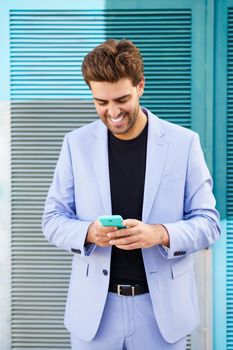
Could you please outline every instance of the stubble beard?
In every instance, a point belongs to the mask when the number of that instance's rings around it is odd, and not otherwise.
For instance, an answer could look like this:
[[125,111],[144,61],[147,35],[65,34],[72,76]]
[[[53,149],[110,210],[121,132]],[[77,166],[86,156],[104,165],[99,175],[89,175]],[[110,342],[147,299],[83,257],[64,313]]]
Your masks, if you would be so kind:
[[135,108],[133,112],[129,114],[129,113],[122,112],[121,114],[125,114],[125,117],[123,117],[128,119],[127,127],[124,129],[123,130],[119,128],[113,128],[111,124],[111,127],[108,122],[108,120],[109,116],[106,116],[105,119],[106,120],[105,124],[108,128],[113,134],[125,134],[130,131],[130,130],[135,124],[137,120],[139,113],[139,103]]

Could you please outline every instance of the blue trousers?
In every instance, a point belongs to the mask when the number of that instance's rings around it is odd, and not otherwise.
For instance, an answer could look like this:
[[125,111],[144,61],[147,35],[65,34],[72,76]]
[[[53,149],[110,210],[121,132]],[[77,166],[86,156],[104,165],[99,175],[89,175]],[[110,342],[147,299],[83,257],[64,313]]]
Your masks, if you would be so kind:
[[115,293],[109,293],[106,303],[102,319],[97,333],[94,339],[90,342],[86,342],[77,338],[71,334],[71,340],[72,350],[185,350],[186,346],[186,337],[173,344],[166,342],[161,335],[156,322],[149,293],[133,296],[119,296]]

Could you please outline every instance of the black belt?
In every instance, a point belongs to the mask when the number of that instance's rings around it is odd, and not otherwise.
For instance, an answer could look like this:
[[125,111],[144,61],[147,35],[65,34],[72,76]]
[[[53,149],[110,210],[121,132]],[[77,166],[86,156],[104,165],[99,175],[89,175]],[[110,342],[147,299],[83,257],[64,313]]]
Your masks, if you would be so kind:
[[132,296],[147,293],[149,292],[148,286],[147,284],[135,285],[129,285],[119,284],[117,285],[110,285],[109,287],[109,291],[112,292],[116,293],[119,295],[128,296]]

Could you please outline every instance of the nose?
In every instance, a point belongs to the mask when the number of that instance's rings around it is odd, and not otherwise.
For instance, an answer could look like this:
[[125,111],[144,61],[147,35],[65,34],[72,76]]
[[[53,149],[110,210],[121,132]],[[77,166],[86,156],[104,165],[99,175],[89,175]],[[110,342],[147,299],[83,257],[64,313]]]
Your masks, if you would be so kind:
[[107,112],[108,116],[113,117],[111,118],[116,118],[121,112],[120,108],[115,104],[111,104],[108,106],[108,110]]

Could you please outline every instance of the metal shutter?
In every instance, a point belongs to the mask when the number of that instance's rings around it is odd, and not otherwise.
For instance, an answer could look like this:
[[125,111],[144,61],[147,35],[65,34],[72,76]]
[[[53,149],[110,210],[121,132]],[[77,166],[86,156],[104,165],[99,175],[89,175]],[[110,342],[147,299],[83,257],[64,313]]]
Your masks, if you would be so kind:
[[128,38],[134,42],[140,49],[144,60],[146,84],[145,92],[141,100],[141,104],[147,107],[156,114],[163,118],[187,127],[191,127],[191,10],[176,9],[163,9],[165,10],[111,11],[107,11],[106,22],[106,34],[107,38]]
[[227,281],[226,285],[227,301],[227,318],[226,322],[227,328],[227,338],[226,338],[228,350],[233,349],[233,341],[232,336],[233,324],[232,320],[233,308],[232,300],[233,292],[233,271],[232,267],[233,259],[233,219],[232,221],[233,213],[233,146],[233,86],[232,82],[233,76],[233,14],[233,8],[228,8],[228,52],[227,83],[227,219],[228,217],[227,224]]
[[135,42],[141,49],[145,62],[146,88],[142,103],[160,116],[188,127],[191,125],[191,11],[178,9],[164,10],[81,11],[43,10],[11,10],[10,15],[11,84],[11,121],[12,181],[12,349],[69,349],[69,337],[63,325],[63,315],[70,271],[71,256],[49,245],[45,240],[41,231],[41,219],[44,202],[56,162],[64,134],[70,130],[90,122],[96,118],[89,91],[82,80],[80,67],[83,56],[92,48],[109,37],[119,38],[126,37]]

